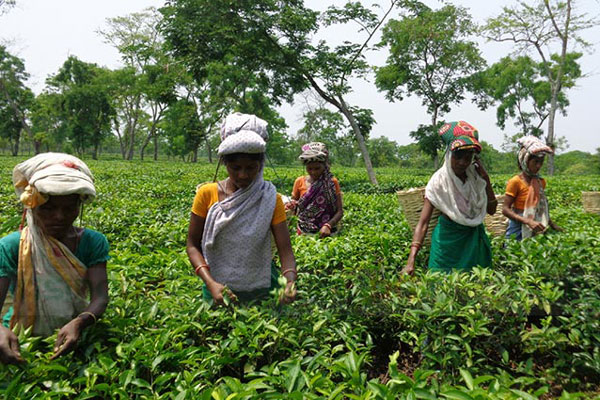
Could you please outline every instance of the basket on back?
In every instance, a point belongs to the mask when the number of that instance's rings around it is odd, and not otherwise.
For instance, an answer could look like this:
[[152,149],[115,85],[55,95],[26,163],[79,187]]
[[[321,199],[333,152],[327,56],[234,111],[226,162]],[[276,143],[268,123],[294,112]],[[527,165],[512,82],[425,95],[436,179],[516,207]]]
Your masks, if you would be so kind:
[[584,211],[588,213],[600,214],[600,192],[582,192],[582,200]]
[[502,213],[502,209],[505,195],[496,195],[496,199],[498,200],[498,203],[496,211],[494,215],[487,214],[485,217],[484,222],[486,229],[491,235],[498,236],[504,236],[506,232],[508,225],[509,220]]
[[[397,191],[398,198],[406,219],[413,232],[417,226],[424,203],[425,187]],[[508,224],[508,219],[502,213],[502,207],[504,199],[504,195],[497,195],[498,205],[495,215],[486,215],[484,223],[488,232],[495,236],[501,236],[505,234]],[[424,240],[424,245],[430,245],[432,233],[436,225],[440,212],[435,207],[430,219],[426,238]]]
[[[424,203],[425,187],[416,188],[400,191],[397,192],[398,198],[406,219],[413,232],[418,224]],[[433,212],[429,221],[428,231],[423,244],[429,246],[431,243],[431,236],[434,229],[437,224],[437,221],[440,214],[440,211],[434,208]]]

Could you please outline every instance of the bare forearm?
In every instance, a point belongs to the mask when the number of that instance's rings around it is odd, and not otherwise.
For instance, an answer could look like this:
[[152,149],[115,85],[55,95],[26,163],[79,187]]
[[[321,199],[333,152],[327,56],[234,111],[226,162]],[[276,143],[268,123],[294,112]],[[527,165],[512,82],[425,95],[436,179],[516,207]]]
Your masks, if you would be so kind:
[[341,209],[340,208],[328,222],[332,227],[336,226],[343,216],[343,210]]

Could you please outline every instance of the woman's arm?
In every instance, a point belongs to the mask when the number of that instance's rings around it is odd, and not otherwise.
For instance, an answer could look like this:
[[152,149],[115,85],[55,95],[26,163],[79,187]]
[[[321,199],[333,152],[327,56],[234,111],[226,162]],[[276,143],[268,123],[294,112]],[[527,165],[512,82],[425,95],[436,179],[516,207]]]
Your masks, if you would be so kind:
[[107,275],[106,268],[106,262],[102,262],[89,267],[86,273],[86,277],[90,290],[90,303],[85,310],[59,330],[54,348],[54,354],[51,359],[59,357],[71,351],[77,342],[84,328],[95,323],[97,319],[103,314],[107,306],[109,300]]
[[[186,250],[190,261],[196,274],[203,280],[213,299],[216,304],[223,304],[223,291],[226,287],[213,279],[210,273],[210,267],[207,263],[201,251],[201,246],[205,222],[205,218],[199,216],[193,213],[191,213],[187,239]],[[232,292],[228,292],[229,296],[235,300],[235,296]]]
[[413,275],[414,271],[414,264],[416,256],[421,247],[428,230],[429,221],[433,212],[434,207],[429,200],[425,197],[423,208],[413,236],[413,241],[410,248],[410,253],[405,267],[403,268],[402,273]]
[[281,301],[284,303],[290,303],[294,301],[296,296],[295,283],[297,275],[296,263],[291,244],[287,222],[285,221],[271,227],[281,264],[281,273],[287,280],[284,296]]
[[538,222],[531,218],[526,218],[518,214],[512,209],[515,199],[513,196],[506,194],[504,199],[502,211],[503,215],[512,220],[519,222],[528,226],[533,231],[537,233],[544,231],[545,227],[542,223]]
[[[343,205],[341,193],[336,196],[336,207],[337,211],[336,212],[331,219],[327,222],[332,228],[336,226],[343,216]],[[320,231],[320,237],[325,237],[331,235],[331,229],[327,225],[323,225]]]
[[480,159],[477,159],[474,164],[477,173],[485,180],[486,184],[487,206],[486,212],[490,215],[494,215],[497,209],[498,202],[490,182],[489,176],[483,164]]
[[[11,330],[1,325],[0,322],[0,361],[4,364],[17,364],[25,361],[21,357],[19,350],[18,338]],[[5,298],[8,291],[10,280],[6,277],[0,277],[0,310],[4,304]]]

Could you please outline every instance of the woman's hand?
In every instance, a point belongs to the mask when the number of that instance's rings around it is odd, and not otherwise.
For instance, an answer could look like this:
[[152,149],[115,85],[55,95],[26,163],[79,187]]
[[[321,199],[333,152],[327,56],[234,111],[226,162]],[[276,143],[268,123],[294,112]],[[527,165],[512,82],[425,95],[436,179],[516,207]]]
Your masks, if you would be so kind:
[[485,180],[489,180],[489,176],[484,166],[480,159],[477,159],[473,164],[477,173]]
[[57,336],[57,340],[54,347],[54,354],[51,358],[51,360],[59,357],[69,352],[73,349],[79,338],[81,333],[83,321],[80,317],[76,317],[60,329]]
[[18,339],[16,335],[9,329],[5,327],[0,325],[0,361],[4,364],[16,364],[25,362],[20,355]]
[[295,281],[288,281],[284,290],[283,295],[280,300],[281,303],[285,304],[289,304],[295,301],[296,296],[297,292],[295,286]]
[[295,212],[298,201],[296,200],[291,200],[283,205],[286,210],[291,210]]
[[552,229],[559,232],[564,232],[564,229],[561,227],[557,225],[552,221],[551,220],[549,224]]
[[322,238],[327,237],[331,235],[331,230],[328,225],[323,225],[320,230],[319,233],[320,237]]
[[546,227],[540,222],[535,221],[535,220],[530,218],[530,219],[527,220],[526,225],[535,233],[540,233],[545,231]]
[[407,262],[406,266],[402,269],[401,274],[413,275],[414,273],[414,260],[409,259]]
[[209,285],[207,285],[215,304],[220,305],[225,304],[224,297],[225,292],[233,301],[237,301],[237,298],[234,293],[225,286],[217,282],[213,282]]

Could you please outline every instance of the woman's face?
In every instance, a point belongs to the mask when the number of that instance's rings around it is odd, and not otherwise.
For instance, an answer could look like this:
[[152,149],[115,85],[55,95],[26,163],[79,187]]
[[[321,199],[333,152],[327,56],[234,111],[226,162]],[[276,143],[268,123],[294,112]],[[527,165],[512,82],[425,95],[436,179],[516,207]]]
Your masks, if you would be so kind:
[[530,157],[527,163],[527,166],[529,170],[532,174],[536,174],[539,172],[543,165],[544,161],[544,157],[532,157],[534,156]]
[[473,158],[475,154],[475,150],[471,149],[467,149],[465,150],[457,150],[452,152],[451,159],[451,167],[454,172],[457,176],[464,176],[465,173],[468,167],[472,164]]
[[313,181],[316,181],[322,175],[325,170],[325,163],[316,161],[314,161],[306,164],[306,170],[309,175]]
[[261,162],[250,158],[241,156],[234,161],[227,162],[226,167],[230,181],[232,181],[236,188],[241,189],[248,187],[253,182],[261,168]]
[[77,194],[62,196],[50,196],[47,202],[33,209],[34,215],[41,223],[45,232],[49,235],[56,238],[61,238],[65,236],[71,228],[79,213],[80,209],[80,196]]

